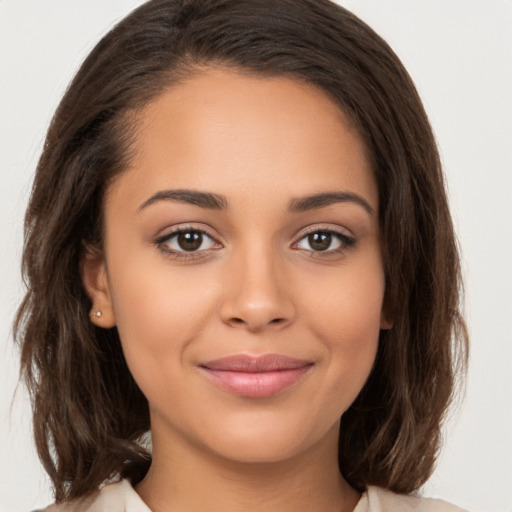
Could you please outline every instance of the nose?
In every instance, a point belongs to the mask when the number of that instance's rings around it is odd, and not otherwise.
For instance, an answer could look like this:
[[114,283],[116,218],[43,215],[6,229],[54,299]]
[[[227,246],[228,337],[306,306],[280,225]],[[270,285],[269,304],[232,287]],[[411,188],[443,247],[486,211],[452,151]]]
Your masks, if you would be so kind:
[[296,311],[291,295],[291,283],[286,278],[281,265],[272,255],[270,250],[251,250],[233,257],[227,266],[225,283],[222,302],[220,309],[220,315],[223,322],[233,327],[242,328],[254,333],[272,329],[282,329],[295,321]]

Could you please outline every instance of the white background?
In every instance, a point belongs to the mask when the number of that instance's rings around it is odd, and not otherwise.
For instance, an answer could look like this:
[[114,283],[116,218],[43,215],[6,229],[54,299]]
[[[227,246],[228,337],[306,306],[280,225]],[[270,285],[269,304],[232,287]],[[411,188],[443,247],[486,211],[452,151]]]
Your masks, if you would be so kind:
[[[424,492],[444,498],[476,512],[512,512],[512,143],[512,0],[339,0],[378,31],[398,53],[414,79],[423,98],[439,142],[447,177],[451,202],[463,254],[467,296],[467,317],[473,342],[466,400],[447,427],[446,446],[435,473]],[[17,354],[12,343],[11,322],[22,293],[19,265],[22,240],[22,218],[32,175],[48,122],[67,84],[83,58],[106,30],[140,2],[136,0],[0,0],[0,390],[0,512],[25,512],[51,502],[49,484],[40,468],[31,440],[29,404],[21,386],[11,407],[17,381]]]

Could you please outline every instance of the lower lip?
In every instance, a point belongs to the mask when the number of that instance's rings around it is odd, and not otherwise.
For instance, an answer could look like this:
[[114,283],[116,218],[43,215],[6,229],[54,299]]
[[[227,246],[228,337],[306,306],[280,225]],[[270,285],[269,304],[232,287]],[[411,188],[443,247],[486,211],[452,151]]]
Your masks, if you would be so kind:
[[257,373],[219,370],[214,370],[207,368],[202,368],[212,381],[216,385],[223,390],[241,396],[249,398],[264,398],[273,396],[283,391],[299,381],[310,369],[313,365],[307,365],[297,368]]

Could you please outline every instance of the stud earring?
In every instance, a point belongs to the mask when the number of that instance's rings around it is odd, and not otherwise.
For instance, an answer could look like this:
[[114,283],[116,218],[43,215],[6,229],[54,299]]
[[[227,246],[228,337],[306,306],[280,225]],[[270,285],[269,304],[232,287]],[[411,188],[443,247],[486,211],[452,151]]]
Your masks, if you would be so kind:
[[93,316],[98,318],[102,316],[102,312],[100,311],[94,311],[92,314]]

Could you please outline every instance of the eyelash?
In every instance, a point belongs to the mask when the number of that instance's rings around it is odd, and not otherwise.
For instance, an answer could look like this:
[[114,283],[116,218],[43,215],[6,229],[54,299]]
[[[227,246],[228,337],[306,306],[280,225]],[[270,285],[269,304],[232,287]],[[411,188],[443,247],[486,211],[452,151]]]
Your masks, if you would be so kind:
[[[189,252],[184,250],[178,251],[167,248],[164,244],[180,234],[189,233],[198,233],[209,238],[216,244],[220,244],[215,237],[203,229],[199,229],[191,226],[178,228],[161,236],[155,240],[154,245],[162,252],[170,257],[177,258],[184,260],[188,260],[203,257],[203,253],[211,249],[198,250]],[[339,239],[341,245],[339,248],[321,251],[310,250],[304,249],[316,257],[324,258],[334,254],[341,254],[356,245],[357,241],[355,238],[339,231],[328,228],[321,228],[315,227],[303,233],[298,241],[293,244],[294,247],[311,234],[319,233],[331,235]]]
[[321,251],[309,250],[310,255],[319,258],[326,258],[333,255],[339,255],[354,247],[357,243],[356,238],[339,231],[329,228],[314,227],[303,232],[299,240],[293,244],[295,246],[311,234],[319,233],[331,235],[339,239],[341,245],[339,248]]
[[184,260],[188,260],[201,257],[200,254],[206,250],[198,251],[178,251],[167,248],[164,244],[180,234],[189,233],[199,233],[209,238],[216,244],[221,244],[212,235],[203,229],[190,226],[186,226],[184,227],[180,227],[165,234],[155,240],[154,245],[162,252],[170,257],[175,257]]

